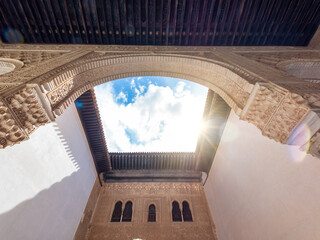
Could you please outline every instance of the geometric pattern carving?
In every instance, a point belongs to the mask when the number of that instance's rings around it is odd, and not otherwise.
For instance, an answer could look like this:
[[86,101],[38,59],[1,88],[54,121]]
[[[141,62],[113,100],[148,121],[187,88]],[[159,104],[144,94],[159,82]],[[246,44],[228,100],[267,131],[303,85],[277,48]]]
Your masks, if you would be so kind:
[[245,120],[257,126],[261,130],[263,135],[282,143],[286,143],[289,138],[292,131],[304,117],[309,110],[308,104],[306,100],[300,96],[289,92],[269,84],[262,84],[257,83],[253,92],[251,101],[249,100],[246,108],[241,115],[241,119]]
[[8,105],[12,110],[16,118],[16,119],[23,129],[27,134],[31,134],[36,128],[49,122],[50,122],[37,96],[36,90],[30,87],[25,87],[14,94],[5,98]]
[[30,87],[26,87],[19,90],[13,94],[5,97],[0,103],[0,148],[4,148],[7,146],[15,144],[27,139],[30,134],[36,129],[40,126],[50,122],[50,121],[45,112],[43,107],[38,99],[37,94],[34,88]]
[[[96,85],[119,78],[134,76],[152,75],[176,77],[185,79],[197,82],[201,81],[204,83],[213,78],[213,84],[210,85],[218,94],[222,96],[235,111],[244,107],[249,96],[248,87],[250,84],[244,79],[224,66],[199,59],[191,57],[187,57],[158,54],[142,54],[138,55],[121,53],[121,54],[109,56],[108,55],[96,57],[92,54],[80,60],[73,63],[74,67],[63,71],[50,81],[42,82],[44,88],[48,91],[47,96],[53,107],[60,115],[68,105],[84,92]],[[165,67],[166,72],[162,71]]]
[[0,148],[4,148],[8,146],[13,145],[22,141],[28,138],[26,134],[20,128],[17,123],[13,118],[8,108],[4,102],[5,101],[0,101]]
[[[133,239],[168,240],[166,239],[179,240],[189,239],[196,240],[217,240],[214,222],[210,215],[209,207],[207,203],[202,183],[151,182],[133,182],[131,183],[104,183],[92,217],[90,222],[90,226],[87,232],[87,239],[105,239],[120,240]],[[121,200],[123,204],[129,201],[132,202],[132,222],[110,222],[115,204]],[[182,202],[188,201],[193,220],[192,222],[172,222],[172,202],[178,202],[182,211]],[[156,222],[148,222],[148,211],[151,204],[155,206],[157,213]]]
[[[262,134],[282,143],[286,143],[292,131],[310,111],[320,109],[320,86],[315,83],[303,81],[291,76],[283,70],[281,62],[295,60],[303,61],[304,56],[318,62],[320,51],[300,48],[289,48],[281,47],[277,53],[277,47],[261,49],[250,47],[229,48],[217,47],[188,47],[120,46],[25,46],[15,46],[3,45],[0,54],[1,59],[6,58],[11,58],[23,61],[24,66],[7,74],[0,76],[0,91],[7,118],[9,113],[14,120],[11,124],[20,127],[18,141],[25,138],[39,126],[49,121],[40,103],[28,89],[16,88],[29,83],[39,85],[52,110],[57,114],[61,114],[67,106],[88,89],[104,82],[110,81],[115,79],[139,75],[143,76],[154,75],[175,77],[197,82],[210,88],[223,98],[231,108],[245,120],[251,122],[261,130]],[[8,126],[1,136],[7,136]],[[6,95],[9,91],[14,93],[11,97]],[[16,127],[9,131],[18,131]]]

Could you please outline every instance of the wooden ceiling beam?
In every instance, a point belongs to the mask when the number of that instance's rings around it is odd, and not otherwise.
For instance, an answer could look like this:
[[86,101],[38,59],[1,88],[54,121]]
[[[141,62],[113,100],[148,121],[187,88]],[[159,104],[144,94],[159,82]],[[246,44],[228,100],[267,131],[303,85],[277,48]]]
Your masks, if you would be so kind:
[[128,44],[131,45],[135,45],[136,41],[135,40],[135,34],[136,30],[135,25],[135,20],[134,18],[135,14],[134,9],[134,5],[133,0],[127,0],[127,24],[128,30],[127,28]]
[[24,22],[27,26],[25,35],[29,35],[32,36],[28,38],[33,39],[33,41],[36,41],[37,40],[35,35],[34,34],[33,29],[30,23],[28,17],[27,19],[26,14],[22,5],[20,1],[18,0],[15,5],[16,8],[21,15],[22,15],[21,20],[21,21],[25,21]]
[[[208,45],[209,41],[209,36],[212,36],[212,32],[210,32],[212,24],[214,9],[215,3],[216,5],[216,0],[212,0],[211,3],[208,17],[207,22],[205,37],[203,43],[203,45]],[[201,41],[199,44],[201,45]]]
[[60,5],[58,1],[53,4],[52,4],[51,0],[49,0],[50,4],[52,8],[55,13],[55,16],[57,20],[58,24],[58,30],[60,33],[64,43],[70,43],[70,40],[68,36],[67,31],[66,25],[62,15],[61,10],[59,5]]
[[[21,19],[17,10],[14,3],[11,1],[4,1],[5,6],[9,12],[10,17],[13,19],[17,19],[17,22],[14,21],[15,25],[21,26],[21,28],[20,28],[23,36],[25,37],[27,41],[30,41],[32,38],[32,34],[30,37],[29,31],[25,28],[24,23]],[[10,9],[13,9],[13,14],[11,13]],[[15,29],[19,30],[19,27]],[[16,16],[11,16],[14,14]]]
[[176,33],[177,19],[178,4],[178,0],[174,0],[171,8],[171,18],[170,20],[172,28],[171,26],[171,28],[172,36],[168,36],[171,37],[171,44],[169,45],[175,45],[175,37],[179,35],[179,32]]
[[[223,34],[227,34],[225,35],[229,34],[225,32],[225,26],[227,18],[230,15],[228,14],[230,10],[229,11],[230,5],[230,1],[226,1],[226,2],[223,13],[221,22],[219,23],[218,28],[219,29],[218,34],[219,34],[218,37],[217,44],[219,45],[223,45],[222,42]],[[229,17],[232,18],[232,16]],[[232,3],[231,4],[232,6]]]
[[74,1],[76,2],[71,1],[67,1],[66,3],[68,8],[71,12],[70,13],[73,25],[73,31],[74,29],[73,35],[77,43],[83,43],[81,44],[89,43],[87,29],[83,15],[82,6],[81,1]]
[[[60,5],[62,10],[64,19],[67,24],[67,34],[69,37],[71,41],[69,42],[74,43],[76,43],[75,30],[69,15],[69,7],[66,0],[63,0]],[[69,0],[68,2],[70,3]]]
[[[222,39],[224,39],[224,41],[222,41],[224,46],[228,45],[228,42],[230,34],[232,33],[231,31],[232,27],[234,30],[232,35],[235,35],[237,31],[239,20],[242,14],[243,8],[244,0],[234,0],[236,1],[232,1],[231,8],[229,16],[229,20],[227,22],[227,28],[226,33],[224,38],[222,35]],[[239,9],[238,7],[239,5]]]
[[152,23],[153,21],[152,28],[152,45],[155,45],[156,43],[156,13],[157,15],[156,8],[156,2],[157,2],[156,0],[152,0],[153,9],[152,10]]
[[189,34],[189,38],[191,37],[190,43],[191,45],[195,45],[195,41],[198,28],[199,21],[199,17],[201,9],[200,6],[202,5],[199,3],[204,1],[196,1],[196,5],[194,10],[195,14],[193,26],[192,35],[190,36]]
[[167,5],[167,14],[165,18],[166,20],[165,24],[166,23],[165,39],[165,45],[168,45],[168,40],[170,32],[170,20],[171,4],[171,0],[168,0]]
[[[320,9],[320,1],[316,0],[313,0],[313,3],[309,5],[309,9],[310,8],[314,11],[312,11],[308,14],[303,14],[303,18],[301,20],[299,25],[298,26],[298,31],[296,32],[303,34],[304,32],[304,36],[299,36],[293,41],[294,39],[291,38],[290,44],[293,45],[296,43],[294,42],[298,40],[296,39],[302,38],[302,44],[299,45],[302,45],[307,44],[307,38],[310,34],[311,32],[315,32],[320,23],[320,13],[319,15]],[[317,25],[313,23],[318,23],[318,25]],[[305,26],[305,23],[309,23],[307,24]]]
[[[299,17],[302,13],[304,9],[305,8],[307,7],[306,4],[301,4],[301,5],[298,9],[297,7],[297,11],[296,13],[293,17],[292,21],[293,25],[292,23],[286,30],[286,32],[281,43],[282,45],[284,44],[286,40],[292,32],[291,31],[294,25],[296,26],[294,27],[297,27],[297,23],[299,19]],[[294,36],[290,36],[290,37],[293,41]]]
[[160,8],[159,8],[160,10],[158,14],[159,18],[159,21],[155,20],[157,21],[158,31],[157,41],[159,44],[160,46],[162,43],[162,34],[163,28],[162,24],[163,20],[163,0],[159,0],[160,2]]
[[[239,20],[239,23],[236,29],[238,33],[238,37],[236,42],[235,40],[236,38],[236,34],[234,34],[231,41],[231,45],[240,45],[241,40],[242,38],[243,32],[245,28],[246,25],[244,24],[247,22],[249,13],[252,8],[253,4],[254,1],[246,1],[247,4],[244,5],[244,12]],[[239,28],[240,25],[240,30]]]
[[262,0],[262,4],[261,2],[260,5],[258,5],[259,10],[257,12],[257,17],[255,22],[253,22],[253,27],[247,34],[251,35],[251,40],[248,40],[248,44],[250,45],[254,45],[254,41],[255,35],[258,31],[259,25],[261,24],[261,20],[265,14],[265,12],[267,9],[268,3],[270,2]]
[[49,17],[46,5],[45,5],[43,0],[38,0],[39,7],[40,13],[42,16],[45,26],[47,30],[47,31],[55,43],[59,43],[59,41],[56,36],[55,32],[52,25],[54,25],[54,23],[52,22],[50,17]]
[[185,42],[181,44],[186,45],[188,45],[188,40],[190,33],[190,28],[191,26],[193,6],[194,0],[190,0],[189,3],[188,9],[188,13],[186,17],[187,20],[186,25],[187,26],[185,30]]
[[42,35],[38,25],[38,22],[33,13],[30,7],[29,3],[22,1],[21,4],[24,9],[26,14],[26,18],[31,19],[31,31],[34,31],[36,39],[41,41],[41,43],[46,42],[44,41],[49,39],[48,38],[44,38]]
[[[195,44],[193,45],[201,45],[203,37],[206,37],[202,35],[206,33],[207,32],[204,32],[205,21],[207,16],[208,1],[209,0],[205,0],[203,4],[202,10],[200,21],[200,26],[198,38]],[[210,15],[210,11],[208,17],[209,19]],[[210,27],[210,25],[207,21],[207,25],[209,25]],[[210,9],[211,11],[211,6]],[[207,20],[208,22],[208,19]]]
[[108,37],[111,44],[116,44],[115,35],[115,31],[113,21],[113,15],[111,7],[111,3],[110,0],[105,0],[106,17],[108,28]]
[[[122,44],[123,40],[122,42],[121,32],[122,32],[120,20],[120,14],[119,9],[118,0],[114,0],[112,1],[113,17],[115,29],[115,35],[116,43],[118,44]],[[118,43],[117,41],[118,38]]]
[[[278,18],[280,14],[284,14],[284,12],[282,12],[286,9],[281,9],[280,7],[283,2],[281,1],[275,0],[272,6],[268,9],[267,16],[262,26],[262,28],[260,34],[257,39],[257,44],[258,46],[261,41],[262,40],[266,40],[268,36],[269,35],[275,20],[277,20],[277,16]],[[285,6],[287,5],[286,3]]]
[[186,7],[186,0],[182,0],[181,13],[179,25],[179,32],[178,45],[181,45],[182,36],[183,30],[183,26],[184,18],[186,10],[185,11]]
[[[104,40],[103,42],[102,26],[101,21],[103,21],[104,17],[103,10],[103,5],[101,6],[99,6],[100,11],[99,12],[103,14],[99,14],[98,15],[97,6],[97,0],[93,0],[89,1],[91,19],[93,24],[93,30],[94,34],[96,37],[97,40],[98,38],[97,44],[105,44]],[[105,29],[104,32],[105,34]],[[98,16],[100,15],[100,17]]]
[[210,44],[207,44],[211,46],[214,44],[216,36],[217,28],[221,12],[221,9],[223,0],[216,0],[218,1],[218,5],[216,13],[215,21],[214,22],[213,33],[212,38]]
[[123,44],[126,45],[128,44],[128,32],[127,15],[127,7],[126,2],[125,0],[121,0],[118,5],[119,6],[120,20],[121,31],[120,34],[123,41]]
[[[246,1],[242,0],[240,3],[240,6],[237,12],[237,16],[234,23],[234,30],[231,39],[231,45],[233,45],[235,38],[238,32],[238,38],[240,33],[239,28],[239,26],[242,18],[244,18],[244,17],[249,10],[246,11],[245,7],[244,9],[245,3],[249,3],[249,7],[247,8],[250,8],[250,5],[252,1]],[[242,35],[242,32],[241,33]]]
[[281,35],[281,32],[285,31],[286,24],[284,23],[292,20],[290,19],[293,17],[296,10],[299,6],[299,1],[297,0],[292,0],[287,10],[280,20],[280,23],[276,25],[271,37],[265,42],[263,43],[270,45],[272,44],[275,37]]
[[37,5],[37,2],[33,0],[30,0],[31,5],[32,7],[33,13],[37,22],[38,26],[40,26],[39,29],[43,39],[46,41],[44,42],[50,41],[50,35],[48,31],[47,26],[45,25],[41,15],[39,9]]

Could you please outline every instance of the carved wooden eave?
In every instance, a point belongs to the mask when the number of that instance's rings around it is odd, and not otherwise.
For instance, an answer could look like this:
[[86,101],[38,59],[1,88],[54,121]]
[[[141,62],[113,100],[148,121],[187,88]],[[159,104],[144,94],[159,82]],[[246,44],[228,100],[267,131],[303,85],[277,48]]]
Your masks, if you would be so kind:
[[209,173],[213,161],[222,136],[223,131],[225,127],[228,117],[230,113],[231,109],[225,101],[218,95],[209,89],[202,119],[202,128],[199,134],[195,153],[196,157],[196,164],[195,169],[204,172]]
[[118,182],[201,182],[202,178],[202,173],[199,171],[189,170],[171,169],[167,170],[163,169],[132,169],[128,170],[114,170],[103,173],[103,178],[105,183]]
[[133,169],[141,169],[168,170],[172,169],[181,170],[194,170],[195,164],[195,154],[192,152],[109,152],[112,168],[113,170],[128,169],[126,170]]
[[104,134],[99,111],[97,106],[95,94],[93,89],[90,89],[79,97],[75,102],[82,125],[84,129],[91,152],[95,163],[98,174],[107,171],[111,170],[111,166],[110,159]]

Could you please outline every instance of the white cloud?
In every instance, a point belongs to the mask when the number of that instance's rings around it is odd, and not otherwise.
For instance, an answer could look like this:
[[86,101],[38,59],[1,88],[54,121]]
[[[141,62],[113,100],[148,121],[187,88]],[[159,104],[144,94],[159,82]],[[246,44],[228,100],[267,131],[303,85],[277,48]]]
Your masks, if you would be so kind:
[[[134,152],[149,151],[194,151],[195,148],[206,96],[206,94],[198,95],[193,94],[191,90],[185,90],[185,82],[179,82],[173,90],[169,87],[162,87],[151,84],[148,86],[145,93],[141,94],[143,91],[136,89],[139,93],[135,96],[135,101],[126,105],[122,105],[118,104],[114,101],[112,84],[108,84],[101,86],[95,88],[98,104],[107,141],[109,152],[120,151],[130,151]],[[131,143],[126,131],[134,135],[135,142]]]
[[125,94],[121,91],[116,98],[117,101],[120,100],[124,101],[122,102],[127,102],[127,98],[126,94]]
[[136,84],[135,86],[135,81],[136,80],[132,79],[130,84],[132,88],[135,88]]

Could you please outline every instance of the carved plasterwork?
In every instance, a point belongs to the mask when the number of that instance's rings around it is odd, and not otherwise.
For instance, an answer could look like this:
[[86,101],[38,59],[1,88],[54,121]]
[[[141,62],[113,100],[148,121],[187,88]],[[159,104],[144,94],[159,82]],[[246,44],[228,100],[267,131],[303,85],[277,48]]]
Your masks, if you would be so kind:
[[131,46],[49,45],[44,46],[36,45],[1,45],[0,58],[9,58],[21,61],[25,64],[18,70],[0,76],[0,95],[16,122],[27,135],[39,126],[34,123],[35,118],[29,118],[21,112],[28,112],[26,106],[18,108],[15,100],[9,104],[6,97],[8,93],[20,95],[19,91],[26,84],[40,85],[43,95],[41,99],[45,99],[48,103],[47,111],[52,111],[58,115],[63,113],[64,109],[86,90],[102,83],[120,78],[140,75],[145,76],[167,76],[181,78],[199,83],[211,89],[220,95],[237,114],[241,114],[241,118],[254,124],[261,130],[263,134],[282,143],[286,142],[291,132],[304,117],[309,110],[318,111],[320,106],[320,88],[319,84],[303,81],[288,74],[281,68],[283,61],[288,61],[306,59],[318,61],[320,57],[320,51],[301,48],[273,47],[199,47]]
[[198,183],[176,183],[172,182],[174,183],[142,183],[138,184],[132,183],[109,183],[104,186],[104,190],[103,193],[106,194],[110,191],[121,194],[128,193],[135,195],[138,194],[145,193],[156,194],[154,193],[164,194],[168,193],[187,194],[195,193],[198,194],[202,191],[203,191],[203,187]]
[[4,97],[0,103],[0,148],[4,148],[8,146],[13,145],[27,139],[30,134],[40,126],[50,122],[50,121],[40,101],[34,88],[30,87],[26,87],[21,89],[14,93]]
[[24,64],[23,68],[27,68],[31,66],[33,66],[37,63],[41,63],[47,60],[54,58],[63,54],[63,52],[55,52],[35,51],[2,51],[4,50],[0,51],[0,58],[4,58],[15,59],[20,61],[24,63]]
[[56,76],[51,81],[42,83],[43,88],[48,91],[47,96],[50,100],[55,111],[61,114],[66,107],[80,95],[91,87],[102,83],[120,78],[127,77],[148,75],[167,76],[181,78],[200,83],[212,88],[223,97],[236,112],[240,109],[244,107],[249,96],[249,92],[252,87],[245,79],[225,67],[213,62],[197,58],[188,58],[182,55],[175,56],[171,55],[158,55],[154,54],[150,55],[143,54],[139,55],[134,54],[120,55],[91,54],[78,61],[68,65],[69,69],[62,74]]
[[281,62],[297,61],[301,61],[302,59],[315,60],[320,59],[320,52],[318,51],[296,51],[290,52],[286,51],[288,52],[262,52],[252,53],[254,52],[246,53],[240,53],[240,56],[241,55],[254,60],[261,63],[277,68],[281,70],[284,70],[284,66]]
[[16,118],[23,129],[27,134],[31,134],[34,130],[40,126],[50,122],[38,98],[35,90],[31,87],[26,87],[21,89],[14,94],[6,97],[5,99],[8,105],[11,109]]
[[[89,225],[90,225],[86,235],[86,239],[113,239],[122,240],[138,238],[152,240],[165,240],[169,239],[178,240],[217,240],[215,228],[206,199],[202,184],[201,183],[149,182],[133,182],[129,183],[104,183],[102,190]],[[132,213],[132,222],[110,222],[114,206],[117,201],[121,201],[124,209],[124,204],[128,201],[133,202]],[[193,218],[193,222],[172,222],[172,201],[178,201],[182,212],[182,201],[188,201]],[[148,208],[150,204],[156,205],[156,222],[147,222]]]
[[19,127],[17,123],[12,116],[9,109],[4,102],[4,101],[0,100],[0,148],[4,148],[8,146],[13,145],[22,141],[28,138],[24,131]]
[[242,112],[241,117],[242,119],[252,123],[258,127],[262,132],[263,135],[282,143],[286,143],[290,136],[292,131],[299,123],[307,113],[309,111],[308,102],[300,96],[268,84],[257,84],[252,94],[252,99],[248,103],[247,108]]

